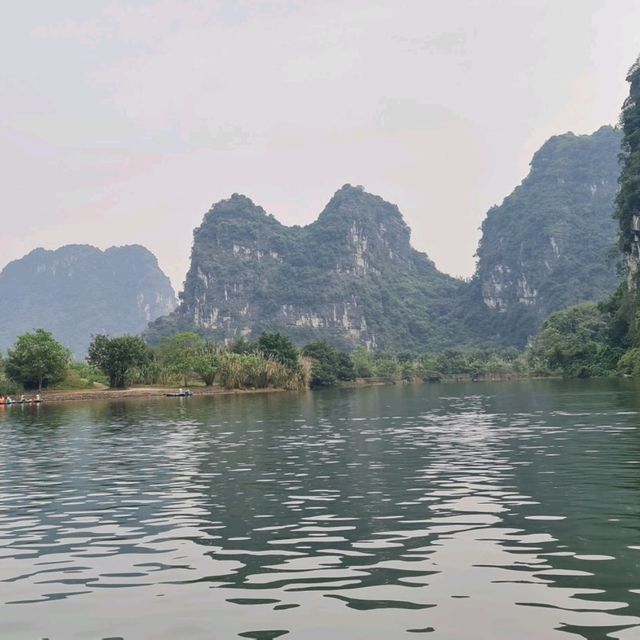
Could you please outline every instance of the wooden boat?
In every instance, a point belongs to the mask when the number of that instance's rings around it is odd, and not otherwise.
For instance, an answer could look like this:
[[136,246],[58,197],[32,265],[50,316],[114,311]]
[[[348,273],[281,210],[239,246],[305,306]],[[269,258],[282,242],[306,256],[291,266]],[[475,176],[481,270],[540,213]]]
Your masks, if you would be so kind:
[[186,390],[182,391],[165,393],[166,398],[167,397],[189,397],[193,396],[193,392],[189,390]]

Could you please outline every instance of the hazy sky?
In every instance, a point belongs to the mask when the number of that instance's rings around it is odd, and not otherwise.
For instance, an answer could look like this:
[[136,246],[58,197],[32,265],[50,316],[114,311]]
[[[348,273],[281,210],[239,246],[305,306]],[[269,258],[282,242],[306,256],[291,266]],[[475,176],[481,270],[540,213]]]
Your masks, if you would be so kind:
[[615,123],[627,89],[625,74],[640,51],[640,2],[636,0],[266,0],[13,1],[1,0],[0,53],[0,162],[2,173],[0,267],[40,245],[50,249],[68,243],[88,243],[102,247],[140,242],[152,250],[179,289],[188,266],[192,232],[212,203],[240,191],[287,224],[312,222],[342,183],[358,184],[398,205],[412,229],[414,246],[427,252],[441,269],[455,275],[471,275],[481,220],[490,206],[499,202],[525,177],[531,155],[549,136],[567,131],[589,133],[606,123]]

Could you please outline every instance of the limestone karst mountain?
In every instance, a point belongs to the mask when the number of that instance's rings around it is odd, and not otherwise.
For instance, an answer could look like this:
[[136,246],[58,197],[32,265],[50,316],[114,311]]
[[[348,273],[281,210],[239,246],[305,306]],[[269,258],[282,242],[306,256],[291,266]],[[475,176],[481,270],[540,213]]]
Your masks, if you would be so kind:
[[440,272],[425,254],[410,247],[410,231],[397,207],[350,184],[339,189],[314,223],[304,227],[285,227],[248,198],[237,194],[213,206],[195,232],[190,266],[180,304],[173,313],[152,323],[146,334],[151,341],[180,330],[196,330],[220,341],[255,336],[262,330],[282,331],[300,343],[322,338],[344,348],[363,345],[369,348],[396,350],[439,350],[451,347],[503,345],[523,346],[551,312],[577,302],[604,299],[617,283],[615,254],[616,226],[611,214],[617,186],[620,131],[604,126],[592,135],[563,134],[549,139],[534,156],[529,175],[500,206],[490,209],[483,224],[476,275],[467,283]]
[[0,352],[9,348],[19,334],[38,328],[49,330],[79,358],[84,357],[92,334],[103,333],[112,335],[135,334],[142,332],[149,322],[160,316],[171,312],[176,304],[175,294],[169,280],[160,269],[154,255],[142,246],[136,245],[109,248],[105,251],[86,245],[66,245],[54,251],[37,249],[20,259],[9,263],[0,274]]
[[529,175],[500,205],[491,209],[482,225],[482,236],[477,253],[478,263],[466,305],[475,311],[475,323],[494,329],[503,343],[523,345],[553,311],[581,302],[602,300],[614,290],[619,280],[616,269],[619,255],[616,249],[617,224],[612,215],[619,173],[620,131],[607,125],[590,135],[564,134],[550,138],[533,157]]
[[148,333],[151,338],[182,329],[195,328],[221,341],[254,336],[263,330],[278,330],[290,335],[299,343],[322,337],[342,347],[361,345],[381,349],[433,349],[456,343],[465,329],[457,316],[456,301],[466,284],[438,271],[426,255],[410,246],[410,231],[397,207],[357,187],[345,184],[333,197],[315,222],[305,227],[285,227],[246,197],[237,194],[213,206],[195,232],[190,266],[179,306],[173,314],[152,324]]

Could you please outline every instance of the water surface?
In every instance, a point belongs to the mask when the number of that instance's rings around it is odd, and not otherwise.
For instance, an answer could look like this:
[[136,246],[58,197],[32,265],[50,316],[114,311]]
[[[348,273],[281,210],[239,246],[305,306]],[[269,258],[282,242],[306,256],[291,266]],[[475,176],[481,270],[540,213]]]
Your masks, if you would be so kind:
[[14,639],[217,639],[234,638],[323,640],[330,637],[368,640],[422,637],[446,640],[544,640],[558,637],[640,639],[640,387],[625,381],[575,383],[546,381],[508,384],[416,385],[307,393],[0,408],[0,637]]

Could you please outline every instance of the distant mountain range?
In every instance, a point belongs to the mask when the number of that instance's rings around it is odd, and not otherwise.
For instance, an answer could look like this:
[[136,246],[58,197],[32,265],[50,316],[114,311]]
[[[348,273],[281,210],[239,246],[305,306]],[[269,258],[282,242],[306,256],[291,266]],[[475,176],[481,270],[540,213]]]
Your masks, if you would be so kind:
[[238,194],[213,206],[195,232],[191,261],[179,307],[171,314],[152,323],[147,334],[152,341],[178,330],[194,329],[221,341],[254,336],[262,330],[281,330],[300,343],[321,337],[346,348],[362,344],[370,348],[397,350],[436,350],[456,346],[493,344],[522,346],[550,312],[576,302],[601,299],[613,290],[617,282],[615,261],[608,258],[616,243],[616,226],[611,214],[617,185],[620,132],[607,126],[588,136],[565,135],[553,137],[533,156],[530,174],[501,205],[490,210],[483,225],[476,274],[469,284],[440,273],[426,255],[410,247],[410,231],[396,206],[349,184],[338,190],[315,222],[305,227],[285,227],[246,197]]
[[143,331],[149,322],[162,315],[170,313],[176,305],[175,294],[169,280],[160,269],[154,255],[142,246],[136,245],[110,248],[105,251],[86,245],[66,245],[54,251],[37,249],[20,259],[9,263],[0,274],[0,351],[4,351],[12,345],[18,335],[36,328],[43,328],[53,333],[57,340],[71,349],[77,358],[84,357],[92,335],[102,333],[111,335],[138,334]]
[[20,333],[40,326],[49,330],[79,357],[84,355],[92,333],[116,334],[144,332],[151,343],[180,330],[194,330],[220,341],[255,336],[262,330],[282,331],[299,343],[321,338],[345,349],[360,345],[373,349],[432,351],[453,347],[506,345],[523,346],[551,312],[577,302],[603,299],[616,287],[616,224],[611,215],[619,171],[620,131],[604,126],[592,135],[563,134],[549,139],[533,157],[529,175],[500,205],[491,209],[483,223],[476,273],[469,283],[439,272],[427,255],[411,248],[409,229],[397,207],[357,186],[346,185],[337,191],[314,223],[304,227],[286,227],[246,197],[238,194],[213,206],[195,232],[190,266],[178,307],[171,286],[152,253],[140,246],[115,247],[104,251],[85,245],[69,245],[54,251],[37,250],[8,265],[0,274],[0,350],[6,350]]

